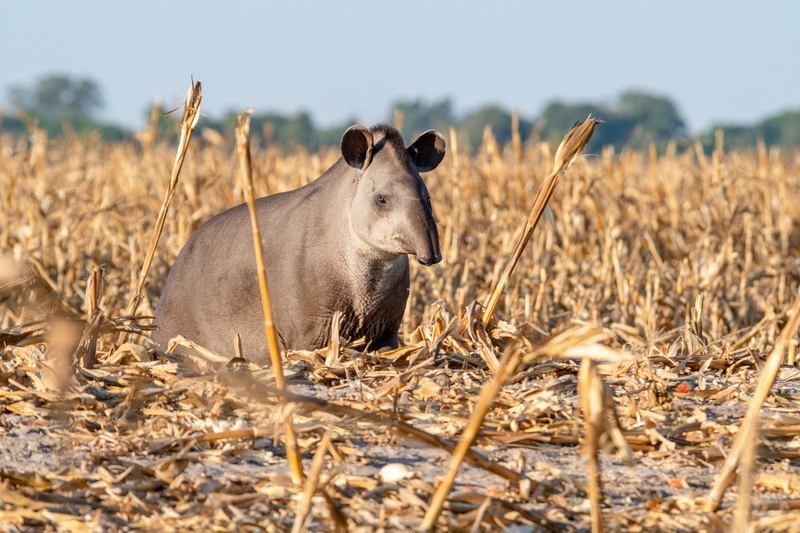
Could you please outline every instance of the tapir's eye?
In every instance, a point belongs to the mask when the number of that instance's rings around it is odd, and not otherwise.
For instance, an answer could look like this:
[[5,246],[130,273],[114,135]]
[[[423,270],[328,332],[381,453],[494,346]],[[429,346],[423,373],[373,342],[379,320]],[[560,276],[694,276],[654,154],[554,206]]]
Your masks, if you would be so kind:
[[387,204],[387,200],[385,196],[381,195],[378,195],[376,198],[376,203],[380,205],[385,205]]

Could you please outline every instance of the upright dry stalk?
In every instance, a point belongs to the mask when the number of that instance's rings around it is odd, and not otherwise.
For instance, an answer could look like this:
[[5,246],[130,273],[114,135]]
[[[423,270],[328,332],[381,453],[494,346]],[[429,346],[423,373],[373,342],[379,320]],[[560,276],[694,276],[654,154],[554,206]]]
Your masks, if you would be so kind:
[[520,132],[519,108],[515,107],[512,112],[512,123],[511,127],[512,143],[514,153],[515,163],[518,168],[522,160],[522,142]]
[[475,405],[474,409],[466,427],[455,449],[447,471],[434,494],[420,528],[424,531],[433,531],[434,527],[443,508],[446,499],[455,481],[456,476],[465,457],[476,437],[488,412],[500,390],[518,366],[519,358],[509,350],[504,355],[500,362],[498,370],[490,383],[483,388],[480,396]]
[[[261,240],[255,204],[249,137],[250,131],[250,108],[244,114],[238,117],[238,126],[236,130],[236,137],[237,147],[246,200],[250,216],[255,252],[257,272],[263,312],[265,319],[265,331],[277,388],[284,397],[286,393],[286,383],[282,370],[282,365],[278,340],[274,324],[270,302]],[[299,485],[303,482],[304,476],[292,421],[292,414],[287,412],[285,422],[287,456],[293,476],[294,482]]]
[[558,181],[573,161],[581,152],[589,141],[597,124],[602,122],[589,116],[585,121],[576,123],[567,133],[557,149],[553,170],[545,179],[537,192],[532,209],[524,225],[524,229],[504,269],[484,307],[483,322],[488,323],[516,265],[541,216],[545,209]]
[[757,429],[759,412],[770,390],[776,379],[784,358],[795,334],[800,326],[800,294],[799,292],[790,310],[790,316],[764,366],[743,421],[720,473],[717,478],[713,487],[708,496],[707,509],[713,511],[718,509],[725,491],[733,481],[744,451],[757,446]]
[[754,472],[758,456],[758,438],[757,433],[758,429],[756,426],[755,438],[752,439],[752,445],[744,447],[740,459],[739,478],[736,509],[734,510],[732,527],[729,533],[748,533],[754,529],[750,527],[752,515],[752,491],[754,479]]
[[[630,359],[626,355],[597,344],[606,337],[603,332],[587,327],[578,327],[559,334],[543,345],[526,354],[521,354],[518,348],[511,348],[505,352],[491,381],[484,386],[472,412],[470,419],[455,448],[448,470],[434,494],[421,526],[422,531],[432,531],[443,508],[446,498],[454,483],[456,475],[462,463],[477,435],[487,414],[500,390],[513,375],[521,363],[530,363],[541,357],[591,358],[597,361],[621,361]],[[527,480],[520,478],[520,485]]]
[[158,134],[158,121],[161,114],[161,108],[159,99],[157,97],[152,106],[147,128],[144,130],[137,133],[136,136],[140,142],[145,152],[151,152]]
[[324,463],[324,458],[332,437],[332,430],[328,429],[319,443],[311,464],[309,475],[305,482],[301,501],[299,505],[291,531],[293,533],[301,533],[304,529],[304,525],[310,514],[311,509],[312,499],[315,494]]
[[602,533],[603,529],[601,506],[600,508],[602,495],[599,476],[598,445],[604,429],[606,401],[604,387],[595,362],[587,358],[582,361],[578,378],[578,388],[586,432],[583,446],[583,450],[588,460],[588,493],[591,506],[591,521],[593,533]]
[[100,286],[103,280],[105,270],[95,267],[89,277],[87,283],[85,297],[85,321],[87,326],[84,332],[84,337],[86,340],[85,350],[80,349],[84,347],[79,345],[76,354],[80,354],[82,360],[78,362],[85,368],[93,368],[96,357],[96,347],[97,335],[92,336],[92,333],[97,331],[105,316],[99,306],[102,290]]
[[[201,89],[201,82],[192,83],[186,95],[182,117],[180,123],[180,137],[175,160],[173,166],[168,187],[163,200],[153,233],[138,280],[137,286],[126,312],[129,316],[134,315],[143,297],[144,286],[164,225],[167,213],[171,203],[192,135],[200,116],[199,109],[202,98]],[[122,333],[118,342],[121,346],[127,338],[127,333]]]
[[402,131],[404,123],[405,114],[402,110],[398,108],[394,108],[393,113],[394,120],[394,124],[398,131]]

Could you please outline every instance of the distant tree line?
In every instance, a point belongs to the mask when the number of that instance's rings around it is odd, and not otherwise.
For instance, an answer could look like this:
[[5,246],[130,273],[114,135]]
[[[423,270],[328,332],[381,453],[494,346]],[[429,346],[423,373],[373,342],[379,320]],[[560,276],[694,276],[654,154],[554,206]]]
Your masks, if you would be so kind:
[[13,109],[11,113],[7,112],[0,114],[0,131],[9,131],[15,134],[22,134],[28,131],[34,121],[41,128],[47,131],[49,136],[58,136],[66,130],[79,134],[89,131],[97,131],[106,139],[122,139],[129,135],[124,129],[110,124],[103,124],[96,119],[96,112],[102,109],[104,104],[102,94],[98,84],[89,78],[76,78],[61,74],[42,77],[31,86],[13,85],[7,89],[7,99]]
[[[596,153],[609,144],[618,149],[645,149],[654,143],[661,151],[671,139],[685,143],[690,141],[685,122],[675,104],[667,98],[641,91],[623,93],[614,103],[570,103],[557,101],[549,103],[538,117],[518,117],[518,131],[523,142],[533,137],[557,143],[573,123],[590,115],[604,120],[605,124],[597,129],[587,150]],[[82,134],[91,131],[98,132],[104,138],[113,140],[134,139],[135,133],[115,125],[99,121],[96,114],[103,108],[103,96],[98,84],[91,79],[49,74],[29,86],[16,85],[8,88],[7,99],[12,108],[0,114],[0,130],[16,135],[26,134],[34,121],[52,137],[68,133]],[[474,147],[481,144],[487,125],[499,144],[503,145],[512,138],[512,111],[497,105],[486,105],[462,116],[455,113],[451,99],[430,102],[419,100],[396,100],[385,120],[390,123],[402,122],[402,131],[406,139],[431,128],[447,134],[452,127],[463,141]],[[287,147],[304,146],[311,148],[337,145],[344,130],[357,121],[353,118],[331,128],[318,127],[308,112],[289,114],[269,112],[253,114],[250,127],[256,142]],[[716,124],[698,138],[707,147],[713,146],[716,130],[723,130],[727,148],[753,147],[759,138],[767,144],[788,147],[800,146],[800,111],[787,111],[751,125]],[[229,112],[223,118],[205,117],[199,125],[228,135],[235,128],[237,112]],[[160,138],[175,136],[178,113],[161,116],[158,126]]]

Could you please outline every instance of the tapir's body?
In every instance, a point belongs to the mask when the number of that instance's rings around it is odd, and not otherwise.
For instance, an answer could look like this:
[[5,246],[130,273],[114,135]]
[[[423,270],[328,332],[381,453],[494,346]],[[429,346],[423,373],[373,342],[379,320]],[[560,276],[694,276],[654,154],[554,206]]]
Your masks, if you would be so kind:
[[[329,343],[334,316],[340,311],[339,336],[351,339],[365,337],[370,350],[396,346],[409,288],[409,267],[407,254],[414,254],[422,264],[433,264],[441,259],[437,232],[427,190],[418,173],[434,168],[444,156],[444,140],[434,132],[425,133],[407,150],[398,132],[387,125],[368,129],[359,126],[348,129],[342,142],[343,157],[314,182],[298,189],[258,199],[256,204],[274,320],[282,349],[317,349]],[[154,341],[164,350],[169,339],[179,334],[223,354],[232,354],[234,335],[241,334],[243,353],[249,360],[264,363],[268,357],[250,219],[247,207],[244,203],[213,217],[192,235],[174,263],[156,311]]]

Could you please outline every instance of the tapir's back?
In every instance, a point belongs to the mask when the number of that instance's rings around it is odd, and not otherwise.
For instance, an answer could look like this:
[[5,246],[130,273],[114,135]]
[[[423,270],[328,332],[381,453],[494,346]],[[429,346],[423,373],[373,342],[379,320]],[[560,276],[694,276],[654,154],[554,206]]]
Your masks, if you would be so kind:
[[[268,356],[265,343],[263,310],[261,306],[250,217],[246,204],[240,204],[209,219],[192,234],[173,264],[156,311],[154,324],[159,328],[151,336],[160,349],[166,349],[168,341],[178,334],[221,353],[232,353],[234,333],[241,334],[244,352],[255,361],[266,360]],[[329,176],[335,168],[303,188],[260,198],[256,202],[260,234],[264,250],[266,267],[277,323],[283,322],[287,334],[291,328],[287,315],[293,315],[301,310],[292,309],[292,301],[297,300],[296,293],[306,291],[306,287],[291,282],[299,278],[308,253],[323,254],[319,241],[331,241],[326,235],[332,231],[325,210],[336,209],[335,196],[337,191],[327,190],[337,181]]]
[[216,333],[220,322],[227,324],[253,314],[248,307],[249,298],[243,297],[247,291],[254,289],[258,292],[257,279],[248,285],[249,271],[255,272],[255,263],[252,236],[248,237],[250,229],[248,210],[244,204],[217,215],[198,228],[191,236],[173,264],[155,314],[154,324],[158,327],[152,337],[160,349],[166,349],[166,343],[175,335],[182,335],[211,349],[230,354],[233,339],[220,339]]

